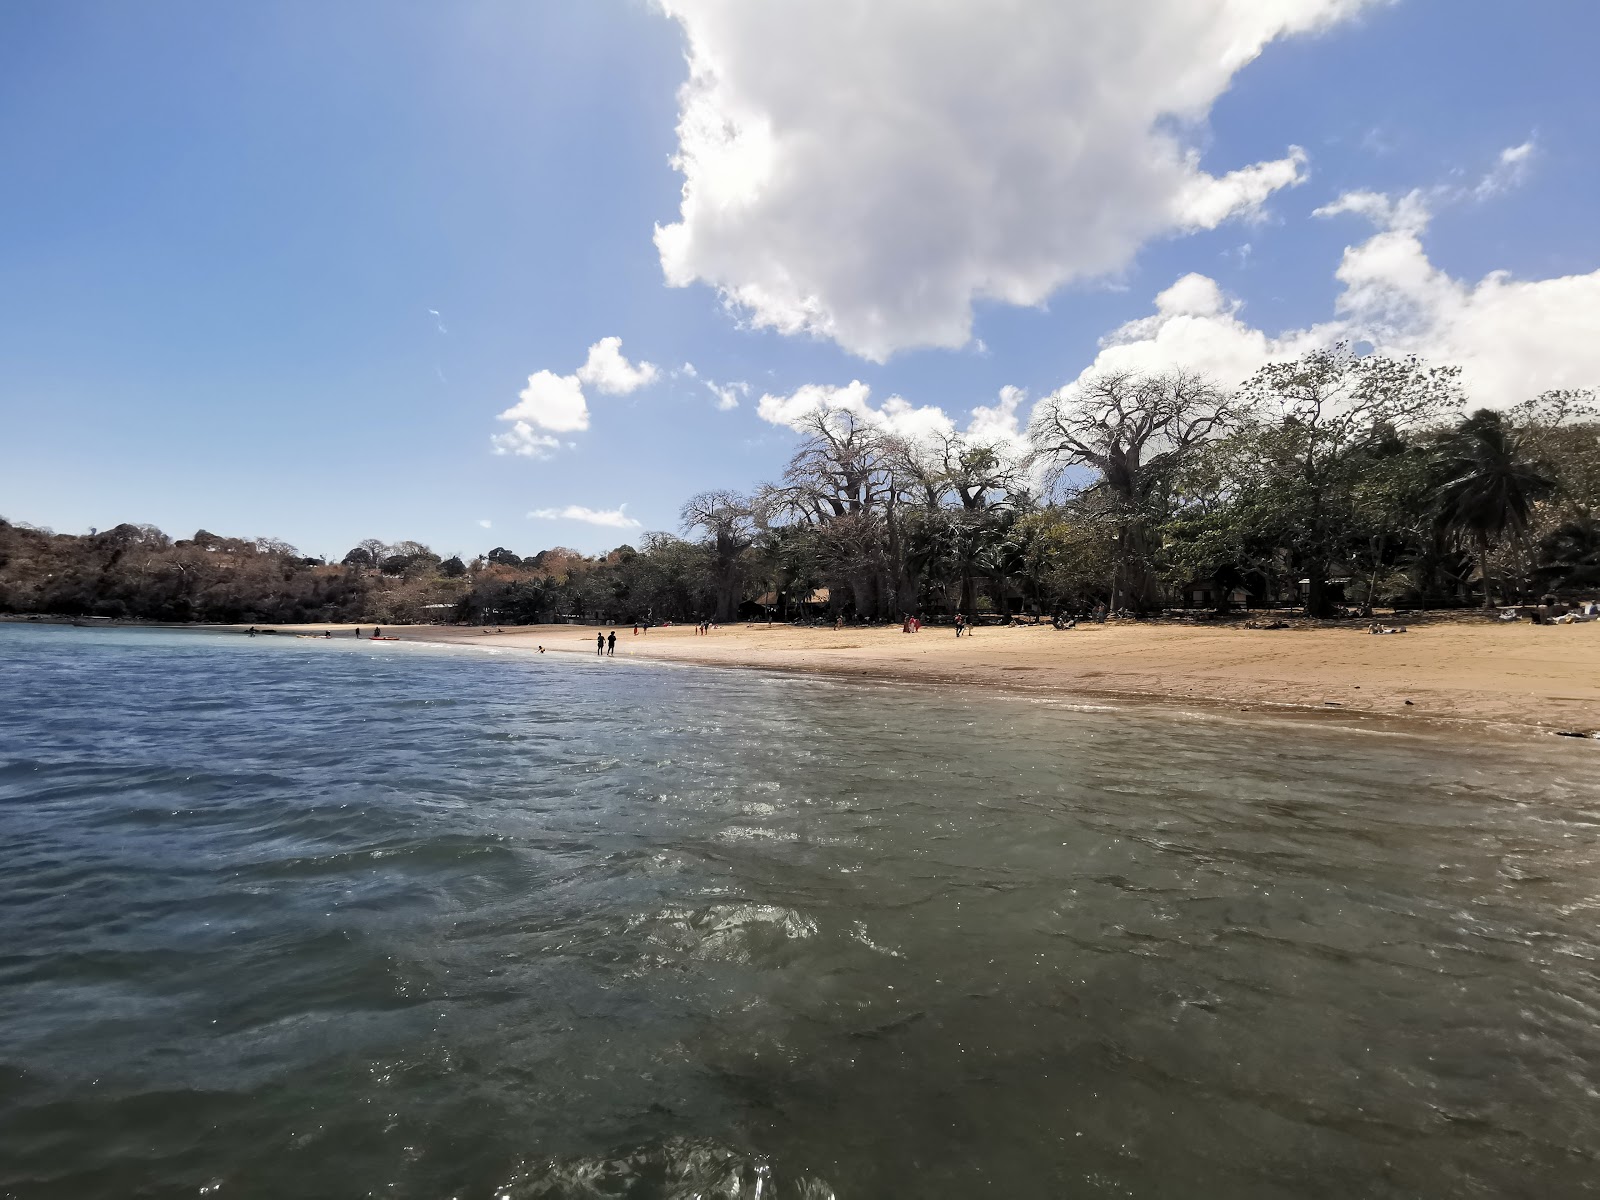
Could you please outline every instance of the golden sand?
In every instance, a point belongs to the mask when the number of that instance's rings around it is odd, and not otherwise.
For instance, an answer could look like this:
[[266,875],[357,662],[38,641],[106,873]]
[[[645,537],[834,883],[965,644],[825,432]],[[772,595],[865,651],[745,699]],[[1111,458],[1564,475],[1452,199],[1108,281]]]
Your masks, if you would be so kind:
[[[1363,627],[1260,630],[1223,626],[1114,622],[1062,631],[1044,627],[986,627],[958,640],[950,628],[930,628],[908,635],[897,628],[817,629],[745,624],[721,627],[702,637],[691,627],[658,628],[636,635],[630,626],[618,626],[617,657],[1015,690],[1063,696],[1136,698],[1285,711],[1338,711],[1414,721],[1483,723],[1584,732],[1600,729],[1600,621],[1562,627],[1467,618],[1412,626],[1406,634],[1374,637]],[[594,655],[595,626],[507,627],[499,634],[468,627],[415,626],[383,630],[416,640]]]

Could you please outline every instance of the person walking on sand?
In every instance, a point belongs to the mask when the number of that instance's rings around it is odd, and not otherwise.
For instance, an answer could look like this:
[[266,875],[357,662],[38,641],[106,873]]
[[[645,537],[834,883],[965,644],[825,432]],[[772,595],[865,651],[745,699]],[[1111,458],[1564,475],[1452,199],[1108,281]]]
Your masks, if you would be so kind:
[[964,616],[958,612],[955,616],[954,620],[955,630],[955,636],[959,639],[962,635],[965,628]]
[[605,637],[603,633],[597,632],[597,654],[603,655],[605,651]]
[[614,656],[617,637],[615,630],[611,631],[607,640],[607,652],[608,656]]

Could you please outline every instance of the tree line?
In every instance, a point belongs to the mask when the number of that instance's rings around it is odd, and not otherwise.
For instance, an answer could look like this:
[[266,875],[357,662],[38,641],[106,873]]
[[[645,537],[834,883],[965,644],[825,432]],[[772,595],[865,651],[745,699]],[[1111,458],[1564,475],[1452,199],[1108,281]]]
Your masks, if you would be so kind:
[[1489,606],[1600,589],[1600,422],[1591,393],[1547,392],[1507,411],[1468,411],[1459,370],[1336,347],[1266,367],[1232,391],[1191,373],[1106,372],[1046,399],[1036,408],[1025,447],[955,432],[906,437],[873,416],[842,408],[812,412],[782,476],[751,491],[703,491],[683,505],[680,527],[594,557],[558,547],[524,558],[501,546],[470,560],[440,556],[421,543],[365,540],[333,564],[272,539],[230,539],[202,531],[182,541],[140,524],[75,537],[0,521],[0,611],[205,622],[634,621],[838,616],[895,622],[910,614],[1053,614],[1101,606],[1143,615],[1171,609],[1297,606],[1316,618],[1386,606]]

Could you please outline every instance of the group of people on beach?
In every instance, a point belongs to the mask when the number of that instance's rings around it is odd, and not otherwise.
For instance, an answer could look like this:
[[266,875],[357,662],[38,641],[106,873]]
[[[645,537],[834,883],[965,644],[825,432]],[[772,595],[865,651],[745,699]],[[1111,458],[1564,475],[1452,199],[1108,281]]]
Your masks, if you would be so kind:
[[605,656],[614,656],[617,637],[615,630],[612,630],[609,635],[597,632],[596,640],[597,654]]

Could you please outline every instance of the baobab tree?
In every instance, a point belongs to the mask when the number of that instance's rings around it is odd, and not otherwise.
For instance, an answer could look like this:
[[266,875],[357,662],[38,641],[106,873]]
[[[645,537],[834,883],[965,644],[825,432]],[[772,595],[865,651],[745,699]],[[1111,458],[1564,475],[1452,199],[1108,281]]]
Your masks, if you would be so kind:
[[1112,593],[1137,612],[1161,607],[1161,589],[1151,567],[1153,526],[1159,521],[1167,487],[1179,465],[1201,444],[1222,432],[1234,414],[1227,398],[1207,377],[1183,372],[1144,374],[1128,371],[1110,371],[1091,376],[1040,401],[1032,420],[1029,436],[1053,483],[1072,485],[1074,469],[1088,467],[1099,476],[1077,491],[1097,491],[1114,526],[1116,574]]
[[749,496],[726,489],[702,492],[685,503],[681,512],[681,523],[687,532],[700,533],[712,559],[712,577],[715,600],[715,620],[730,621],[736,616],[742,593],[745,555],[755,540],[760,526],[757,507]]

